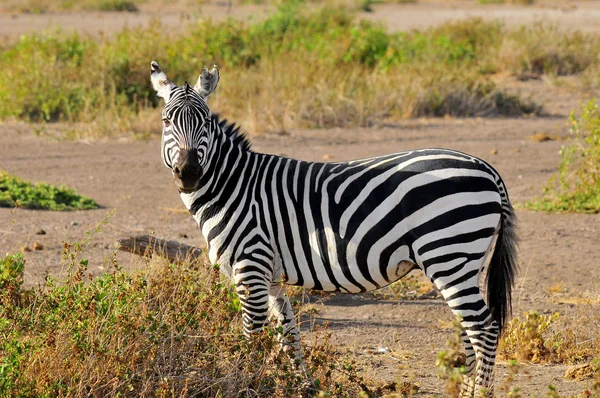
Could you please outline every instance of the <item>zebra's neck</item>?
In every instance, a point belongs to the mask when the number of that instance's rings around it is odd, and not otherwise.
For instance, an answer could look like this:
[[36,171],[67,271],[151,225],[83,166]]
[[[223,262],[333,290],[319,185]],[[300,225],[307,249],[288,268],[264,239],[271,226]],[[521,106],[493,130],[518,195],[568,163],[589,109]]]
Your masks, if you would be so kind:
[[257,162],[262,155],[251,151],[249,142],[234,124],[219,119],[218,115],[213,115],[211,122],[211,132],[208,145],[208,155],[209,161],[206,168],[202,170],[202,174],[198,190],[190,194],[182,193],[180,195],[188,210],[196,220],[204,233],[204,224],[208,222],[212,223],[223,218],[226,214],[228,199],[238,194],[241,189],[248,189],[247,184],[242,184],[244,178],[248,177],[248,166]]

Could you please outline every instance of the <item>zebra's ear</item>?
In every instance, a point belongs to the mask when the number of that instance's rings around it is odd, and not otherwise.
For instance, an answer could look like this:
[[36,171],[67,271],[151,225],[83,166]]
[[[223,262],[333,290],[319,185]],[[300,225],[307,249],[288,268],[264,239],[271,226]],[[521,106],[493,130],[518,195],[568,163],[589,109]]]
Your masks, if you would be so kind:
[[202,71],[194,87],[194,88],[202,98],[206,100],[207,97],[214,92],[218,84],[220,78],[218,69],[216,65],[214,65],[210,72],[206,66],[205,66]]
[[157,92],[157,96],[164,98],[165,102],[169,101],[171,91],[176,85],[168,80],[166,74],[162,71],[157,62],[152,61],[151,66],[151,81],[154,88]]

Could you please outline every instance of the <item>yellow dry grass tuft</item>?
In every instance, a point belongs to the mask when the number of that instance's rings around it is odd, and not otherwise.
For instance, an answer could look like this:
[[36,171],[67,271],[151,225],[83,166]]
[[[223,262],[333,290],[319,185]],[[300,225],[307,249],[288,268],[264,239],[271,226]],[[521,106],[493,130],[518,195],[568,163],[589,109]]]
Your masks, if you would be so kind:
[[558,140],[563,140],[563,137],[562,137],[558,135],[552,135],[545,132],[539,132],[527,137],[531,140],[537,142],[542,142]]
[[563,282],[559,281],[554,283],[548,288],[548,292],[554,294],[564,293],[566,291],[564,286]]
[[[502,358],[534,363],[553,363],[576,364],[592,360],[600,351],[600,332],[597,327],[600,321],[599,313],[600,309],[600,304],[588,301],[576,308],[576,315],[562,316],[558,313],[542,314],[536,311],[525,312],[522,317],[517,317],[510,322],[499,345],[498,353]],[[577,318],[578,322],[573,322],[572,316]]]

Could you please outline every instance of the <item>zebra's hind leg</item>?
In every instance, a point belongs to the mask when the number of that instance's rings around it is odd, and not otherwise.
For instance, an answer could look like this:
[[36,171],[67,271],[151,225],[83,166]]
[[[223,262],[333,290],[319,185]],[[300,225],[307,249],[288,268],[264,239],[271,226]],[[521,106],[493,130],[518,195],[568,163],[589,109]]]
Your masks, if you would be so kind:
[[492,321],[491,316],[489,316],[485,323],[481,325],[474,326],[466,330],[468,336],[473,346],[476,357],[475,388],[474,394],[476,398],[483,397],[493,397],[493,383],[494,369],[499,333],[499,328],[496,321]]
[[[455,316],[461,320],[461,325],[466,336],[463,340],[466,349],[467,359],[467,370],[472,370],[461,387],[461,397],[474,396],[478,398],[482,396],[491,396],[493,383],[493,369],[495,360],[497,341],[499,330],[496,322],[492,320],[490,309],[484,301],[479,288],[479,262],[473,262],[461,265],[458,272],[447,274],[441,273],[430,278],[442,294]],[[432,271],[438,267],[432,266],[427,271]]]
[[460,393],[460,397],[472,397],[474,393],[474,370],[476,362],[476,355],[470,340],[465,330],[461,331],[461,339],[465,347],[465,354],[466,358],[465,360],[466,374],[464,375]]

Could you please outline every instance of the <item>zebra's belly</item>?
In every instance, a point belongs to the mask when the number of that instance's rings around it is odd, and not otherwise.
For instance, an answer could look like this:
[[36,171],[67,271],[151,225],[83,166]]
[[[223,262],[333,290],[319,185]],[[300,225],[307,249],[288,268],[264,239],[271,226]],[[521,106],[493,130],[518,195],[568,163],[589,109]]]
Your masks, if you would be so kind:
[[297,285],[325,291],[337,291],[353,293],[376,290],[396,281],[404,276],[413,268],[420,268],[430,277],[443,274],[447,268],[456,267],[458,263],[468,263],[467,259],[477,259],[483,256],[489,249],[500,220],[499,212],[457,221],[452,220],[443,228],[433,228],[418,235],[406,232],[415,230],[414,226],[400,227],[367,235],[361,235],[359,239],[344,240],[343,236],[330,230],[312,230],[308,235],[308,241],[294,241],[291,246],[280,245],[286,249],[280,260],[288,284]]
[[[403,260],[396,264],[389,267],[388,279],[384,279],[376,280],[377,284],[362,281],[361,285],[347,283],[342,283],[342,279],[350,279],[346,278],[333,279],[325,270],[326,277],[321,276],[318,284],[311,279],[300,280],[296,279],[291,280],[286,272],[286,278],[287,284],[299,286],[323,291],[353,293],[376,290],[384,287],[406,276],[409,272],[419,267],[415,263],[409,260]],[[330,271],[331,272],[340,266],[333,265]],[[354,280],[359,279],[357,275],[353,275]]]
[[389,246],[382,247],[376,244],[365,250],[364,241],[345,241],[331,231],[312,231],[308,244],[301,242],[293,242],[300,243],[282,247],[283,252],[276,264],[276,270],[280,264],[288,284],[326,291],[336,291],[354,293],[376,290],[390,284],[406,275],[412,269],[417,267],[415,263],[410,257],[410,251],[407,245],[401,245],[390,253]]

